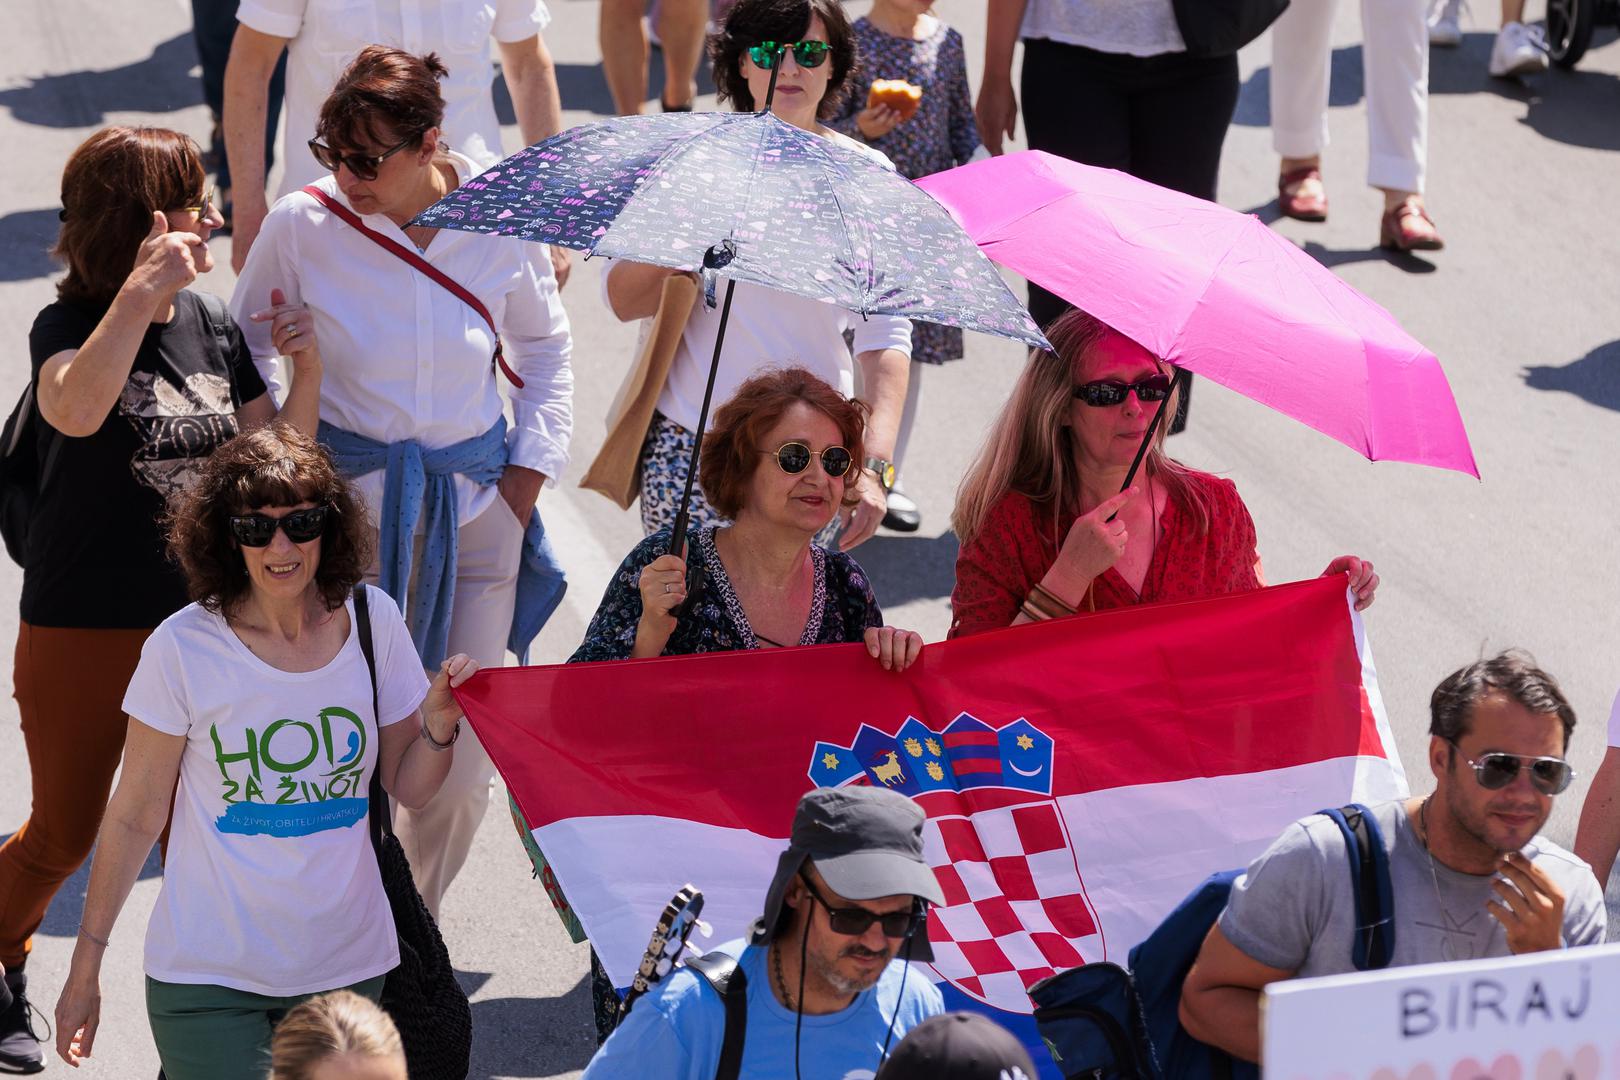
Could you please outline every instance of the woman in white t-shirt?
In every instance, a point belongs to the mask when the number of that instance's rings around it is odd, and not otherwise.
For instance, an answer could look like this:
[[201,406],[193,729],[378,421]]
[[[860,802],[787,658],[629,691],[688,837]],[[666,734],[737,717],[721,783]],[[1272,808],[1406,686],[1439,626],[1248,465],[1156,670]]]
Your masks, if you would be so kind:
[[462,714],[450,692],[478,669],[464,654],[446,659],[430,687],[399,611],[385,592],[366,587],[376,668],[374,684],[358,637],[353,595],[367,561],[367,525],[359,502],[315,441],[279,423],[233,439],[211,458],[171,523],[170,550],[184,571],[193,603],[166,619],[147,641],[123,702],[130,719],[120,782],[104,819],[70,972],[56,1010],[57,1052],[71,1064],[90,1054],[99,1022],[101,962],[119,912],[174,804],[164,879],[144,944],[149,1021],[167,1080],[260,1080],[267,1072],[273,1019],[313,994],[344,987],[377,999],[385,974],[399,963],[396,933],[368,833],[369,784],[374,770],[393,799],[416,808],[433,798],[450,767]]
[[[856,505],[844,511],[840,549],[847,551],[870,537],[884,518],[899,425],[907,390],[911,344],[910,320],[889,316],[861,316],[825,303],[747,283],[736,284],[712,400],[717,405],[730,399],[738,387],[767,366],[801,365],[848,398],[855,395],[854,365],[861,366],[861,396],[870,409]],[[855,60],[855,34],[838,0],[808,0],[800,5],[776,0],[737,0],[709,45],[719,97],[744,112],[763,105],[775,66],[780,66],[771,111],[783,121],[892,165],[885,156],[822,123],[836,113]],[[641,521],[647,534],[673,526],[683,489],[721,314],[699,303],[693,308],[676,351],[641,453]],[[655,315],[664,281],[678,270],[620,260],[605,274],[605,294],[613,313],[624,321]],[[690,515],[693,527],[717,525],[723,521],[694,485]],[[854,364],[843,336],[853,334]]]

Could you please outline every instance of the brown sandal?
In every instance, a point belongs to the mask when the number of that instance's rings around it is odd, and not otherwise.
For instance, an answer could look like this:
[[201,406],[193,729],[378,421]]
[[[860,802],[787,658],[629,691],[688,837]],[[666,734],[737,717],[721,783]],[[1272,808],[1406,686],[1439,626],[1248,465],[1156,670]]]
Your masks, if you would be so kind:
[[1425,208],[1409,198],[1383,214],[1380,229],[1380,246],[1386,249],[1401,251],[1430,251],[1443,249],[1444,244]]
[[1322,185],[1322,176],[1319,166],[1305,166],[1280,174],[1278,180],[1278,204],[1283,216],[1307,222],[1321,222],[1327,219],[1328,203],[1324,188],[1321,194],[1301,195],[1297,188],[1306,181],[1313,180]]

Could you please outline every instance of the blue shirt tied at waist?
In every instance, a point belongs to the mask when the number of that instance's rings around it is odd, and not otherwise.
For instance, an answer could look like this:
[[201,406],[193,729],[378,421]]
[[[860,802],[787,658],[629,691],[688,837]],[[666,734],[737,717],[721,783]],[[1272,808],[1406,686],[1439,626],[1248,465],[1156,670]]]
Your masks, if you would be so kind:
[[[457,473],[484,487],[497,482],[508,461],[505,417],[483,434],[440,449],[428,450],[412,439],[388,444],[321,422],[317,433],[339,472],[350,479],[384,469],[383,504],[379,512],[379,585],[405,610],[413,641],[426,669],[435,670],[445,658],[455,590],[459,522],[454,477]],[[548,541],[537,509],[532,512],[526,529],[508,648],[526,663],[529,645],[561,601],[566,589],[566,577]],[[422,562],[408,605],[405,597],[412,575],[414,533],[425,517]],[[485,512],[510,512],[502,503]]]

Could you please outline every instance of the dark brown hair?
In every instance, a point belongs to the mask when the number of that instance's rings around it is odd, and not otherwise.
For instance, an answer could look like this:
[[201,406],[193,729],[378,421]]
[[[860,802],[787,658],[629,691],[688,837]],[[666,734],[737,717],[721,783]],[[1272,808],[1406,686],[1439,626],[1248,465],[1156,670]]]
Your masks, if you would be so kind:
[[194,486],[174,504],[168,520],[170,554],[184,571],[190,598],[209,610],[229,615],[252,588],[240,550],[229,530],[229,517],[269,506],[292,506],[306,501],[331,507],[314,582],[329,611],[342,605],[362,576],[369,559],[370,530],[360,503],[317,442],[291,426],[278,421],[236,437],[218,448],[204,465]]
[[109,302],[132,272],[139,249],[153,227],[153,214],[199,203],[207,181],[198,146],[189,136],[164,128],[114,126],[95,133],[75,150],[65,166],[61,182],[62,226],[52,253],[67,265],[67,274],[57,287],[62,300],[86,302]]
[[1431,696],[1431,734],[1454,745],[1469,733],[1472,711],[1479,701],[1493,691],[1503,692],[1533,714],[1556,716],[1562,725],[1566,749],[1576,723],[1576,716],[1555,679],[1537,666],[1533,657],[1521,650],[1511,649],[1490,658],[1477,661],[1454,672],[1439,684]]
[[756,111],[763,103],[756,103],[741,70],[741,59],[748,49],[765,41],[796,42],[808,33],[814,16],[820,16],[827,33],[831,71],[826,89],[818,108],[818,118],[827,119],[836,113],[858,61],[853,29],[839,0],[738,0],[730,10],[721,29],[711,36],[708,45],[719,101],[730,101],[737,111]]
[[441,124],[446,107],[438,83],[449,74],[435,52],[419,57],[402,50],[380,45],[364,47],[340,76],[320,110],[315,136],[342,149],[384,148],[407,139],[420,143],[422,135]]
[[725,518],[735,518],[743,507],[749,482],[762,461],[759,451],[777,449],[760,445],[765,435],[795,403],[802,402],[828,416],[839,427],[843,445],[850,453],[854,463],[845,475],[845,507],[859,502],[854,481],[863,460],[863,440],[868,410],[864,403],[851,401],[803,367],[769,369],[741,383],[733,397],[716,411],[710,431],[704,436],[698,478],[709,503]]

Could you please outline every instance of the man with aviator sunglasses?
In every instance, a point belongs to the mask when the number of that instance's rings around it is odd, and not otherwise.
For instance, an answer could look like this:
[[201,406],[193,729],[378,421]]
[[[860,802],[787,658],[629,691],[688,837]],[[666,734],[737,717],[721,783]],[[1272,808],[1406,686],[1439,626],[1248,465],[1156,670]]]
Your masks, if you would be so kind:
[[[1491,957],[1604,943],[1607,916],[1602,891],[1588,864],[1539,834],[1552,809],[1552,799],[1568,788],[1574,774],[1565,757],[1576,716],[1554,680],[1524,652],[1510,651],[1466,666],[1444,679],[1431,696],[1429,763],[1437,784],[1431,795],[1371,806],[1369,835],[1387,848],[1393,900],[1391,967]],[[1181,1020],[1191,1035],[1249,1061],[1259,1060],[1259,991],[1275,980],[1354,972],[1355,905],[1343,832],[1327,816],[1315,815],[1295,823],[1234,883],[1228,906],[1208,935],[1183,987]]]
[[[878,787],[816,788],[801,798],[760,918],[747,938],[722,945],[702,959],[733,969],[730,979],[742,978],[747,1010],[738,1073],[753,1080],[870,1076],[910,1029],[943,1010],[942,996],[926,975],[910,973],[908,961],[933,959],[926,935],[927,903],[943,903],[943,893],[922,852],[923,812],[910,798]],[[584,1080],[715,1077],[728,1037],[725,1003],[707,978],[688,968],[676,971],[636,1003],[587,1068]]]

